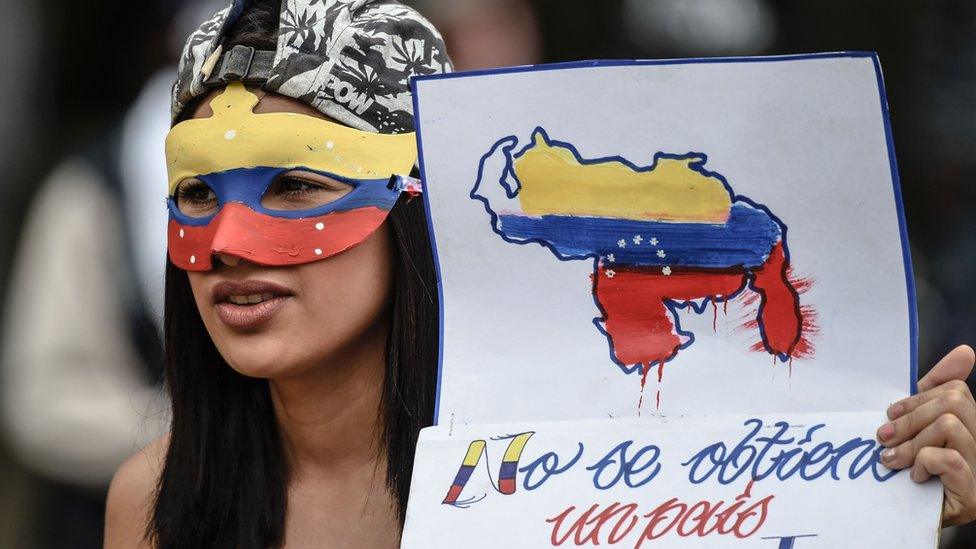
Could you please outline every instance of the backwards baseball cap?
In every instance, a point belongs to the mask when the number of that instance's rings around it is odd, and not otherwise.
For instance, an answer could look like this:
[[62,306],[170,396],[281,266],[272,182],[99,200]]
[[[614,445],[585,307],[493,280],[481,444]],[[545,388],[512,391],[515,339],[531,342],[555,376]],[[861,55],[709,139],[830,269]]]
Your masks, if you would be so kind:
[[[244,0],[237,0],[202,24],[187,40],[173,92],[172,115],[175,122],[189,102],[215,88],[224,89],[210,100],[213,116],[182,121],[174,126],[165,140],[169,175],[169,255],[174,264],[186,270],[209,270],[215,254],[233,255],[264,265],[291,265],[323,259],[342,252],[365,240],[383,223],[401,192],[419,193],[419,183],[407,176],[417,159],[409,77],[452,70],[442,40],[435,28],[414,10],[391,0],[282,0],[276,49],[264,51],[240,44],[223,52],[223,36],[246,8]],[[245,85],[284,95],[311,105],[332,120],[296,113],[254,113],[258,98]]]
[[415,10],[394,0],[282,0],[276,49],[263,51],[240,45],[223,51],[223,36],[245,9],[245,0],[235,0],[203,23],[187,40],[179,65],[179,75],[173,91],[172,114],[174,122],[187,104],[213,87],[222,86],[232,81],[240,81],[305,102],[330,117],[353,128],[371,132],[400,133],[413,131],[412,105],[409,84],[410,76],[447,72],[452,70],[443,40],[434,26]]

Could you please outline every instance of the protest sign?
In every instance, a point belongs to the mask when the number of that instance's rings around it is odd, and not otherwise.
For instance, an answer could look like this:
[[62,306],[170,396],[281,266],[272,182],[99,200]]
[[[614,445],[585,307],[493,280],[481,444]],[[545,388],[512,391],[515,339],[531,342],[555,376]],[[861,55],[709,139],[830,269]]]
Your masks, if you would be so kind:
[[652,547],[931,547],[938,531],[941,485],[920,486],[880,465],[874,433],[888,404],[913,392],[917,371],[914,287],[881,68],[873,53],[837,53],[778,57],[586,62],[424,77],[413,81],[425,200],[438,270],[442,330],[435,423],[419,441],[404,537],[405,548],[585,546]]
[[420,440],[402,548],[406,549],[528,547],[741,547],[745,548],[932,547],[938,533],[941,486],[938,482],[919,486],[910,481],[907,471],[890,471],[876,460],[881,447],[872,436],[881,416],[877,412],[762,416],[706,416],[440,427],[425,430]]

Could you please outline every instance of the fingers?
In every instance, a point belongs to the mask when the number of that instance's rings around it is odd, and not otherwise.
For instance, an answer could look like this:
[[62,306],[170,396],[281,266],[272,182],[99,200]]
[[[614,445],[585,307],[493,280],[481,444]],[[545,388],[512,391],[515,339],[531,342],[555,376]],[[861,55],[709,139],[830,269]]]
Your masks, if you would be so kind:
[[918,383],[918,391],[921,393],[952,380],[965,380],[971,372],[976,361],[976,354],[972,348],[967,345],[960,345],[951,351],[936,364]]
[[943,522],[945,526],[970,522],[976,517],[976,479],[970,466],[960,453],[953,449],[928,446],[921,449],[916,456],[910,475],[915,482],[924,482],[933,476],[938,476],[942,481],[946,495]]
[[976,439],[959,418],[951,414],[943,414],[930,424],[921,430],[917,436],[882,452],[881,459],[886,466],[892,469],[900,469],[912,466],[919,452],[926,447],[946,447],[956,450],[966,461],[971,470],[976,471]]
[[[972,396],[967,387],[965,391],[953,389],[947,389],[938,391],[930,398],[911,411],[884,425],[878,429],[877,436],[884,446],[893,447],[911,439],[917,435],[924,429],[938,420],[942,416],[948,414],[956,417],[970,433],[976,433],[976,405],[974,405]],[[943,420],[943,426],[954,427],[948,420]]]
[[893,420],[913,411],[923,404],[940,396],[943,392],[950,391],[955,391],[966,397],[976,406],[976,402],[967,384],[963,381],[957,379],[948,381],[924,392],[911,396],[894,403],[888,408],[887,413],[888,417]]

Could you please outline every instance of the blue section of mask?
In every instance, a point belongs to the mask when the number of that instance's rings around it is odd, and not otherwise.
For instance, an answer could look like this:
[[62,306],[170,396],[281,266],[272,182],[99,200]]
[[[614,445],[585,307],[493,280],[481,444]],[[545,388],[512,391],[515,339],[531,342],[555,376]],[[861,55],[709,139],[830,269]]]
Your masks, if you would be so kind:
[[[399,196],[401,190],[389,188],[389,179],[353,179],[341,177],[331,173],[302,168],[258,167],[256,168],[240,168],[198,176],[215,193],[218,205],[214,213],[206,217],[194,217],[186,215],[179,210],[176,196],[168,197],[168,206],[171,218],[183,225],[192,226],[205,226],[216,216],[225,204],[233,202],[244,204],[254,211],[268,216],[291,219],[318,217],[329,213],[352,210],[371,206],[390,211]],[[272,210],[262,206],[261,200],[267,190],[280,174],[297,169],[319,174],[352,186],[352,190],[337,200],[314,208],[291,210]]]

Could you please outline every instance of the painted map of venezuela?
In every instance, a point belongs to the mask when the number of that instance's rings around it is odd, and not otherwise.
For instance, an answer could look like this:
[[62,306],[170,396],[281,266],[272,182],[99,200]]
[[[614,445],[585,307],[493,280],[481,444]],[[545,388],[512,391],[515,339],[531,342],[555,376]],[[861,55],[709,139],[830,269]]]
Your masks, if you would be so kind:
[[695,342],[695,334],[681,329],[681,312],[702,313],[709,304],[726,308],[729,300],[739,299],[753,311],[741,327],[758,332],[759,340],[751,348],[784,362],[813,354],[809,336],[815,329],[813,308],[800,305],[800,296],[810,282],[792,277],[785,225],[764,206],[736,193],[721,175],[705,170],[706,154],[694,153],[679,155],[656,153],[650,166],[637,166],[620,157],[583,159],[572,144],[551,139],[543,128],[535,128],[529,143],[520,149],[515,135],[496,141],[481,160],[471,198],[482,202],[490,215],[493,229],[506,242],[517,244],[541,244],[561,260],[593,260],[592,291],[600,316],[592,320],[608,341],[611,359],[626,373],[640,372],[642,391],[649,371],[656,365],[659,382],[666,363]]

